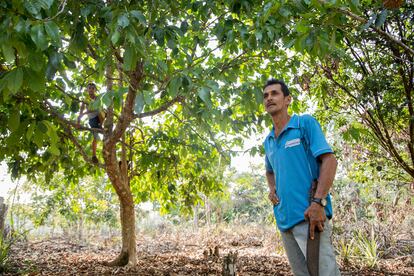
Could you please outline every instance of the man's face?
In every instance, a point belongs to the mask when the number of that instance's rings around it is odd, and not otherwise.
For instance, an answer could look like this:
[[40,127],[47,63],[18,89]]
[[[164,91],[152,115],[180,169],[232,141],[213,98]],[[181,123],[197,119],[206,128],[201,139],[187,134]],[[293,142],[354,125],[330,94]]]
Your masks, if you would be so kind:
[[284,112],[285,109],[287,113],[288,104],[289,105],[291,100],[291,96],[290,95],[285,97],[283,93],[282,88],[280,84],[273,84],[268,86],[264,89],[263,96],[263,100],[266,111],[268,113],[271,115],[276,115],[277,113]]
[[91,97],[95,96],[96,88],[94,85],[89,84],[87,87],[87,90],[90,97]]

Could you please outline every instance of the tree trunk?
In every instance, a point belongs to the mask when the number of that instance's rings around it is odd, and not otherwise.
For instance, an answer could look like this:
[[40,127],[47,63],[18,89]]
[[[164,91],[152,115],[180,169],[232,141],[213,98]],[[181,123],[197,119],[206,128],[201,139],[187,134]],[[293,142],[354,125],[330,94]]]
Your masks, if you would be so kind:
[[108,265],[115,266],[120,266],[129,265],[133,266],[137,264],[136,257],[136,239],[135,218],[135,214],[134,203],[131,191],[130,192],[129,185],[126,190],[124,186],[124,189],[120,189],[114,185],[116,191],[118,195],[120,203],[120,215],[122,234],[122,247],[120,253],[116,259],[108,263]]
[[4,234],[5,226],[5,222],[7,211],[7,206],[8,205],[4,204],[4,198],[2,197],[0,197],[0,235],[2,235]]
[[197,230],[198,228],[198,217],[199,213],[198,215],[199,204],[197,204],[194,208],[193,206],[193,211],[194,215],[193,220],[194,229]]
[[104,156],[106,171],[109,178],[118,196],[120,204],[120,217],[122,232],[122,247],[119,256],[111,262],[106,264],[113,266],[136,265],[136,242],[135,219],[134,201],[130,187],[129,179],[127,170],[121,170],[118,160],[116,158],[116,152],[114,147],[109,147],[105,142],[104,147]]
[[[134,107],[137,89],[143,75],[143,63],[137,63],[134,70],[131,71],[129,75],[130,83],[127,95],[120,115],[117,123],[114,128],[114,112],[113,105],[110,105],[107,110],[107,119],[105,120],[104,131],[103,156],[105,163],[105,170],[118,196],[120,203],[120,215],[122,231],[122,247],[119,256],[108,265],[120,266],[127,265],[135,266],[137,262],[136,257],[136,239],[134,202],[130,186],[130,180],[128,174],[126,155],[126,148],[123,143],[120,143],[124,135],[127,128],[133,119]],[[112,66],[108,62],[106,71],[107,81],[107,90],[112,91]],[[121,160],[117,160],[117,146],[118,142],[122,145]]]

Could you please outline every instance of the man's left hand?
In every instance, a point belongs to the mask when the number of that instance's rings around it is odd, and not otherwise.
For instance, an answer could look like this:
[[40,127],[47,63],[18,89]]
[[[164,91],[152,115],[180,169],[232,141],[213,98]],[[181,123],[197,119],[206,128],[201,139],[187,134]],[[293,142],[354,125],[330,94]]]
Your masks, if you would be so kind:
[[312,202],[310,206],[308,208],[304,213],[305,219],[309,221],[310,233],[310,238],[314,240],[314,236],[315,228],[321,232],[323,232],[325,220],[326,220],[326,216],[324,208],[320,205],[314,202]]

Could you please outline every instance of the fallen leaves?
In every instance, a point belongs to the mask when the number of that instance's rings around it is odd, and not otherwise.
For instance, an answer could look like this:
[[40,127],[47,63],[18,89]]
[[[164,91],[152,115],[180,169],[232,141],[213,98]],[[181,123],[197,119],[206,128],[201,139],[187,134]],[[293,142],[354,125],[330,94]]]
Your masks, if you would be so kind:
[[[23,274],[28,275],[77,275],[81,274],[96,275],[221,275],[223,259],[231,252],[237,252],[237,260],[236,265],[237,275],[292,275],[286,257],[275,252],[275,244],[276,230],[257,227],[238,227],[237,231],[230,228],[209,228],[196,231],[186,230],[181,230],[159,233],[139,234],[137,238],[137,250],[138,254],[137,265],[133,267],[109,267],[104,265],[104,261],[110,261],[116,257],[119,249],[109,243],[106,247],[96,239],[86,245],[62,238],[47,239],[36,242],[17,243],[13,247],[12,252],[13,268],[7,275]],[[381,260],[378,269],[368,269],[349,266],[340,268],[344,275],[414,275],[414,268],[409,257],[392,260]],[[209,254],[205,255],[206,249]]]

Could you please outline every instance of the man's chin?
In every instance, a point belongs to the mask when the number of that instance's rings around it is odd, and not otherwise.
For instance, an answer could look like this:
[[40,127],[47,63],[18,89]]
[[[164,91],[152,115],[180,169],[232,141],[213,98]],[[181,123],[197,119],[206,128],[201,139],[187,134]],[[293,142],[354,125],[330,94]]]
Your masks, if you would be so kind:
[[278,114],[280,112],[278,110],[270,109],[271,110],[266,110],[267,113],[271,116]]

